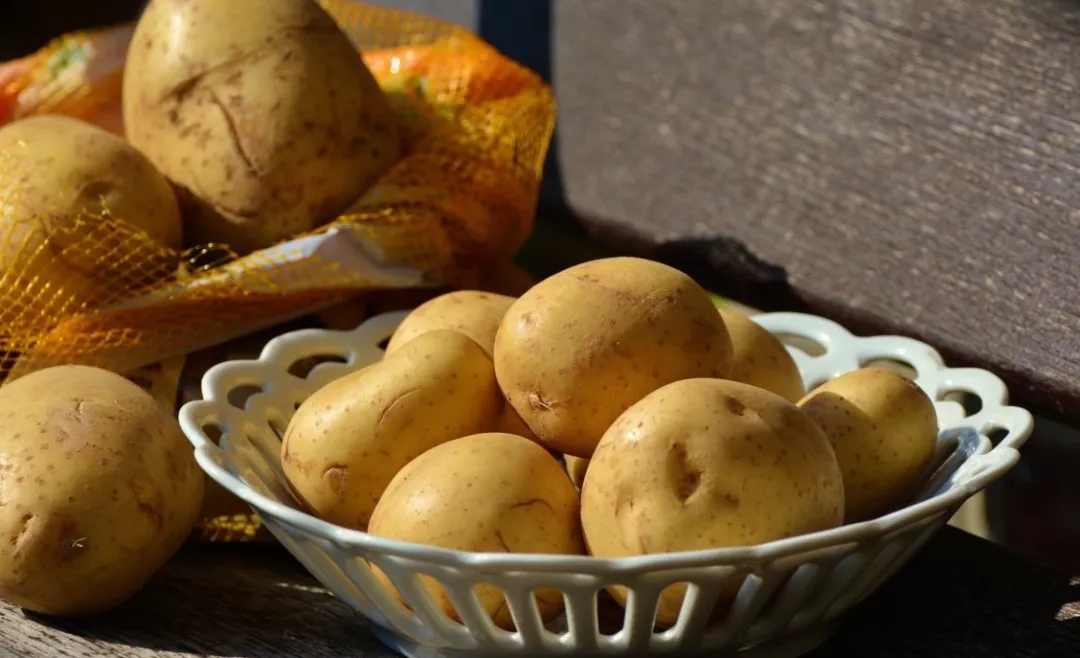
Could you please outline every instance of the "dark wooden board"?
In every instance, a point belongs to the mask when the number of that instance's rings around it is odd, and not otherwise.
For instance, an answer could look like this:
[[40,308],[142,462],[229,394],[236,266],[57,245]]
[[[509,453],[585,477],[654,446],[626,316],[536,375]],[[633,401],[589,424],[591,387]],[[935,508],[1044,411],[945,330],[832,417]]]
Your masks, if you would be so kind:
[[[554,4],[554,80],[560,103],[559,160],[567,204],[599,233],[639,241],[646,247],[685,242],[666,251],[676,260],[696,251],[698,261],[710,255],[686,241],[731,238],[776,270],[750,270],[775,277],[772,293],[787,285],[793,299],[864,331],[892,331],[924,338],[960,361],[985,366],[1007,377],[1018,398],[1075,417],[1080,411],[1080,301],[1078,245],[1080,241],[1080,94],[1076,78],[1080,5],[1062,0],[978,0],[710,1],[654,0],[625,3],[625,11],[611,11],[613,3],[573,0]],[[717,291],[737,290],[747,270],[713,263]],[[733,252],[726,243],[715,254],[724,259]],[[757,303],[790,303],[780,295]]]
[[538,0],[376,0],[457,19],[553,81],[561,110],[542,213],[567,209],[594,234],[614,249],[656,255],[692,271],[717,291],[764,308],[802,308],[834,317],[859,331],[904,333],[929,341],[958,363],[986,366],[1005,377],[1018,401],[1070,419],[1080,418],[1080,173],[1080,81],[1080,3],[1067,0],[565,0],[551,4]]
[[[102,618],[77,622],[44,622],[0,603],[0,655],[52,658],[156,658],[164,656],[209,656],[235,658],[390,658],[393,654],[378,644],[352,613],[323,590],[280,548],[217,545],[186,547],[133,602]],[[942,658],[1080,656],[1080,587],[1071,585],[1069,576],[1034,565],[990,543],[949,527],[945,529],[902,571],[853,613],[830,642],[811,654],[811,658],[854,656]]]

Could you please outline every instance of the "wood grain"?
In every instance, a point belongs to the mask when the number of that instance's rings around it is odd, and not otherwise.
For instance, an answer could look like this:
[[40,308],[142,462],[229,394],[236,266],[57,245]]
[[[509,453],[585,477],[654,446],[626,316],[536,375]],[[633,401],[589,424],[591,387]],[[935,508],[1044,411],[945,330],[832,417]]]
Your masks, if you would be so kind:
[[553,4],[553,79],[561,110],[557,146],[565,202],[599,237],[635,249],[652,249],[694,268],[717,290],[769,308],[798,304],[863,330],[900,332],[927,340],[960,362],[985,366],[1005,376],[1020,401],[1080,418],[1080,286],[1080,174],[1079,3],[1063,0],[729,0],[644,0],[622,3],[566,0]]
[[[181,656],[208,656],[226,658],[389,658],[394,655],[376,642],[354,614],[330,596],[283,551],[273,546],[187,546],[137,598],[108,616],[92,620],[60,622],[41,620],[0,603],[0,656],[79,658],[159,658]],[[871,655],[881,658],[999,656],[1031,657],[1080,655],[1080,588],[1065,575],[1032,564],[988,542],[949,527],[942,530],[908,566],[854,612],[831,641],[812,654],[811,658]]]

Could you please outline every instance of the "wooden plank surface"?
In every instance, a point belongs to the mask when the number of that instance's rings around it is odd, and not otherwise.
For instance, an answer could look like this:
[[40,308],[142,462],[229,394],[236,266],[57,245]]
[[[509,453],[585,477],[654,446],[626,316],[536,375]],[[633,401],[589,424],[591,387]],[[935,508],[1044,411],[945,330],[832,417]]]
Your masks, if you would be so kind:
[[[104,618],[77,622],[45,622],[0,604],[0,656],[67,658],[157,658],[181,656],[207,656],[227,658],[391,658],[394,654],[378,644],[352,613],[323,590],[281,549],[218,545],[188,547],[131,603]],[[1080,593],[1079,580],[1033,565],[993,544],[947,527],[902,571],[853,613],[830,642],[811,654],[810,658],[841,658],[845,656],[948,658],[1007,656],[1014,658],[1080,655]]]

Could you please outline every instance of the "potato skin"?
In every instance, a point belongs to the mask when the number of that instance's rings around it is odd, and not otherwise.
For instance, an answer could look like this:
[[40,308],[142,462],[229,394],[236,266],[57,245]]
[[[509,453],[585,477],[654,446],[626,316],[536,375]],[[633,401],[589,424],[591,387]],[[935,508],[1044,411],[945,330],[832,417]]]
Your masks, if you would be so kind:
[[329,522],[364,530],[381,495],[398,471],[419,455],[441,443],[495,427],[502,404],[490,359],[474,341],[453,330],[435,330],[421,335],[390,356],[320,388],[300,406],[288,424],[282,445],[282,469],[296,497],[315,515]]
[[493,352],[495,336],[503,317],[515,300],[513,297],[474,290],[459,290],[440,295],[418,306],[401,322],[388,343],[385,353],[392,354],[404,344],[421,334],[432,329],[452,329],[464,334],[481,346],[490,357]]
[[800,408],[821,427],[832,444],[843,472],[846,506],[845,521],[850,523],[873,518],[893,510],[911,496],[932,459],[936,446],[938,431],[937,415],[932,401],[914,382],[900,374],[881,368],[862,368],[834,378],[809,393],[799,404]]
[[731,310],[720,309],[720,314],[730,335],[733,347],[732,367],[729,379],[759,387],[777,394],[794,403],[802,399],[806,391],[797,365],[783,344],[777,337],[745,315]]
[[[839,465],[824,433],[793,404],[773,393],[737,382],[700,378],[679,381],[658,389],[625,411],[605,434],[588,466],[582,490],[582,524],[590,554],[603,558],[752,545],[836,527],[843,521],[844,491]],[[669,588],[661,597],[658,625],[670,625],[677,618],[685,588]],[[734,596],[740,583],[734,583],[720,598],[721,609]],[[617,587],[610,590],[617,600],[625,600],[625,591]]]
[[175,418],[137,385],[111,372],[82,366],[57,366],[26,375],[0,388],[0,547],[0,597],[29,610],[55,616],[82,616],[103,612],[129,599],[178,550],[196,522],[203,496],[205,479]]
[[[90,254],[64,249],[88,237],[88,230],[73,230],[80,216],[92,229],[95,217],[106,211],[163,246],[178,249],[182,243],[182,224],[178,203],[168,182],[149,160],[122,139],[88,123],[64,116],[43,115],[25,118],[0,127],[0,158],[6,158],[3,167],[18,175],[0,183],[0,197],[18,199],[18,203],[0,204],[0,231],[5,237],[4,247],[0,249],[0,271],[23,278],[23,282],[7,281],[14,288],[26,287],[37,276],[36,286],[62,290],[79,302],[87,302],[104,291],[96,290],[89,276],[103,273],[99,254],[120,245],[102,236]],[[43,251],[36,253],[38,246],[45,244]]]
[[224,242],[243,254],[313,229],[342,212],[400,159],[402,146],[390,105],[349,38],[314,0],[151,0],[137,24],[129,50],[123,84],[124,121],[128,138],[183,190],[191,243]]
[[[580,528],[578,494],[561,466],[544,448],[527,439],[504,433],[484,433],[460,438],[435,447],[411,462],[394,477],[371,517],[369,533],[382,537],[465,551],[561,554],[585,554]],[[477,588],[481,603],[499,627],[511,629],[515,626],[501,591],[486,584]],[[550,620],[562,611],[563,599],[557,591],[544,589],[536,593],[543,619]],[[421,575],[422,582],[442,609],[453,619],[459,619],[454,606],[438,581]],[[381,572],[384,583],[393,591],[394,587]],[[498,460],[498,468],[491,468],[492,460]]]
[[673,381],[696,377],[725,377],[729,374],[732,346],[725,327],[708,294],[689,277],[675,269],[653,261],[620,257],[592,261],[566,269],[537,284],[512,305],[501,323],[495,342],[495,366],[499,384],[510,402],[539,439],[558,452],[589,458],[600,438],[619,414],[650,392]]

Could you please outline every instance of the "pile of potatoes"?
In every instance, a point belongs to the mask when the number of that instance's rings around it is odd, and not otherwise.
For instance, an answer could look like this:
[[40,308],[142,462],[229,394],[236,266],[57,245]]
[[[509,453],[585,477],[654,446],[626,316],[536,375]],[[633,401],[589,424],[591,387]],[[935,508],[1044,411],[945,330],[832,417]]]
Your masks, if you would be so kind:
[[175,249],[210,243],[226,244],[239,254],[249,253],[321,226],[341,214],[402,157],[403,143],[390,103],[349,38],[315,0],[151,0],[134,30],[124,73],[122,94],[124,137],[75,118],[48,115],[28,117],[0,127],[0,162],[5,173],[0,189],[0,274],[12,287],[29,289],[40,316],[112,301],[126,276],[134,286],[146,272],[102,273],[101,254],[135,244],[101,226],[104,215],[116,217],[148,244]]
[[[709,295],[685,274],[660,263],[634,258],[611,258],[582,263],[535,284],[518,298],[478,291],[455,291],[425,302],[406,317],[389,340],[383,359],[315,391],[297,410],[282,436],[282,470],[299,505],[324,520],[387,538],[464,551],[588,555],[607,558],[758,544],[872,518],[906,504],[924,479],[935,450],[938,429],[934,404],[912,381],[889,370],[865,368],[841,376],[807,393],[794,361],[778,339],[745,316],[716,308]],[[501,592],[482,584],[477,593],[496,624],[509,629],[513,624]],[[656,623],[667,626],[676,620],[684,590],[670,587],[662,596]],[[536,599],[546,620],[560,613],[562,602],[557,593],[539,591]],[[425,577],[424,584],[450,617],[458,615],[439,583]],[[624,601],[624,592],[612,586],[614,599]]]
[[[402,157],[402,142],[390,104],[352,42],[316,0],[150,0],[134,31],[123,78],[124,137],[72,117],[31,116],[0,127],[0,278],[22,297],[5,329],[20,321],[35,329],[67,313],[113,301],[147,272],[130,272],[130,251],[140,243],[175,250],[206,243],[225,243],[243,255],[323,225],[341,213]],[[206,483],[172,412],[125,377],[95,368],[59,365],[3,384],[0,401],[0,597],[38,613],[67,616],[100,613],[130,598],[185,540],[197,519]],[[123,231],[105,218],[121,219]]]

